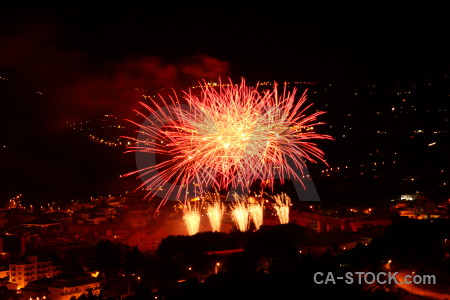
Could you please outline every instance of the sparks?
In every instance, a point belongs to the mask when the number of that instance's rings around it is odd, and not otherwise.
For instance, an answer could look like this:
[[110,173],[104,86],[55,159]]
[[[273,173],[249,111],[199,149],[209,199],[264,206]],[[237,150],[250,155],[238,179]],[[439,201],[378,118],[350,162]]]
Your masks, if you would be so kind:
[[291,200],[289,196],[284,193],[282,193],[271,197],[275,200],[274,208],[276,212],[280,222],[280,224],[285,224],[289,223],[289,213],[291,202]]
[[183,211],[183,219],[187,228],[188,234],[190,235],[194,235],[199,232],[200,220],[200,208],[201,204],[196,203],[192,203],[188,201],[184,204]]
[[239,231],[247,231],[249,228],[249,213],[247,205],[245,198],[236,194],[232,195],[235,199],[232,204],[231,207],[231,216],[233,221],[237,227]]
[[249,198],[248,203],[248,211],[251,219],[254,225],[256,230],[258,230],[263,223],[263,219],[264,203],[262,202],[258,202],[255,200],[251,198]]
[[210,194],[212,193],[207,193],[207,198],[206,209],[209,220],[211,225],[212,231],[220,232],[221,225],[223,216],[225,211],[225,207],[224,203],[220,201],[220,196],[218,193]]
[[305,106],[306,93],[297,99],[295,87],[290,93],[285,88],[280,95],[276,84],[272,90],[259,91],[257,87],[248,87],[243,79],[239,86],[232,83],[217,88],[206,85],[198,96],[188,92],[184,93],[185,106],[175,95],[168,101],[161,97],[157,100],[151,98],[151,106],[141,102],[147,113],[135,111],[146,119],[143,124],[130,121],[139,128],[137,138],[127,138],[132,141],[127,152],[132,152],[163,155],[167,159],[157,164],[155,160],[145,166],[138,166],[138,170],[125,175],[137,174],[143,182],[139,188],[146,188],[149,192],[148,197],[152,199],[159,191],[163,190],[161,206],[168,200],[186,200],[188,196],[187,187],[195,185],[195,192],[201,195],[210,188],[221,189],[248,189],[255,180],[261,180],[266,187],[273,188],[274,179],[280,178],[281,183],[287,178],[301,182],[306,160],[313,163],[320,161],[325,163],[324,154],[312,140],[325,139],[333,139],[329,136],[317,133],[313,129],[321,123],[315,119],[324,112],[318,111],[309,115],[305,112],[311,105]]

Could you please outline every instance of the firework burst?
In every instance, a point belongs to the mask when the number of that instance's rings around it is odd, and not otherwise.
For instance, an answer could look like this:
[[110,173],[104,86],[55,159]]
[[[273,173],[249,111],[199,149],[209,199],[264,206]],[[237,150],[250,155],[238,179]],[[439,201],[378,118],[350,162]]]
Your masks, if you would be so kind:
[[315,119],[324,112],[306,113],[310,105],[305,106],[306,94],[298,98],[295,87],[292,92],[286,92],[286,86],[280,95],[276,84],[272,90],[259,91],[257,87],[248,87],[243,79],[239,86],[232,83],[215,88],[209,85],[202,88],[200,95],[195,95],[190,92],[184,93],[183,105],[176,95],[168,101],[163,98],[151,100],[151,106],[141,103],[148,113],[136,112],[146,119],[142,125],[130,120],[139,128],[137,138],[129,138],[133,144],[126,152],[132,152],[166,156],[162,162],[150,161],[146,164],[138,164],[138,170],[125,175],[137,174],[143,182],[140,188],[148,189],[150,198],[157,194],[162,198],[161,206],[169,199],[174,200],[191,197],[187,191],[189,187],[195,186],[195,192],[201,195],[212,186],[217,189],[238,188],[247,189],[255,180],[260,179],[266,186],[273,188],[274,179],[278,178],[282,181],[288,178],[302,182],[302,171],[305,167],[305,161],[313,162],[324,161],[324,154],[313,141],[320,139],[332,139],[328,136],[314,132],[315,126],[321,124]]
[[192,203],[188,201],[184,204],[183,209],[183,219],[187,228],[187,230],[189,235],[194,235],[199,231],[201,214],[200,215],[200,210],[201,204],[197,203],[198,202]]
[[275,200],[274,208],[276,212],[280,222],[280,224],[285,224],[289,223],[289,212],[291,204],[291,200],[289,196],[284,193],[282,193],[271,197]]
[[206,197],[208,199],[206,205],[206,211],[211,225],[212,231],[220,232],[221,224],[223,216],[225,211],[225,207],[224,203],[220,201],[220,195],[217,193],[213,193],[215,194],[208,193]]

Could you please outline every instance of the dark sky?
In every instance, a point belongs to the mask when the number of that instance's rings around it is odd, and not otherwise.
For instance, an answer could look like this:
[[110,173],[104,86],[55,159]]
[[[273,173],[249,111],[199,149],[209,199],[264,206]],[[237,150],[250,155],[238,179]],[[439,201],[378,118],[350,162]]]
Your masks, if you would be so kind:
[[[33,12],[9,13],[4,10],[1,14],[1,29],[2,47],[12,47],[17,50],[25,45],[19,43],[20,38],[28,40],[28,46],[44,46],[52,50],[82,61],[85,65],[97,72],[104,69],[107,64],[122,62],[132,55],[161,58],[164,63],[178,63],[198,54],[210,56],[229,63],[232,76],[239,77],[243,75],[257,80],[294,78],[340,79],[371,78],[429,72],[447,68],[449,64],[448,56],[450,28],[447,19],[442,17],[444,7],[426,8],[418,7],[414,14],[402,9],[391,11],[391,7],[374,11],[370,8],[357,12],[337,13],[329,17],[316,10],[275,6],[275,7],[244,9],[234,7],[191,9],[158,9],[110,10],[79,13]],[[8,56],[2,55],[1,60],[8,60]]]
[[413,13],[403,8],[379,7],[329,9],[325,15],[324,9],[275,5],[268,7],[241,8],[223,3],[221,8],[193,8],[183,7],[116,9],[107,8],[103,11],[85,9],[83,13],[71,12],[15,12],[1,11],[0,16],[0,73],[20,79],[24,89],[43,91],[47,97],[38,104],[56,123],[87,116],[109,110],[113,112],[131,110],[136,98],[130,91],[135,88],[183,88],[202,79],[232,78],[238,81],[242,76],[251,81],[278,80],[363,81],[414,79],[438,73],[448,72],[450,68],[450,26],[443,7],[416,7]]
[[242,76],[251,82],[270,80],[302,80],[356,82],[374,82],[390,80],[417,79],[450,71],[450,28],[445,7],[430,7],[418,6],[411,10],[401,7],[384,6],[350,7],[315,7],[291,6],[275,3],[271,6],[239,7],[223,2],[217,7],[147,7],[106,7],[103,11],[86,8],[81,13],[69,10],[61,12],[49,11],[0,11],[0,74],[13,80],[19,92],[42,93],[38,100],[25,94],[12,101],[2,100],[4,107],[19,111],[26,107],[42,120],[33,120],[51,129],[58,128],[67,121],[85,119],[101,113],[115,113],[129,111],[134,108],[141,93],[135,88],[153,91],[168,88],[182,89],[203,79],[210,80],[230,77],[237,82]]
[[[135,108],[141,92],[134,89],[185,88],[201,79],[216,80],[219,76],[239,80],[242,76],[253,82],[269,80],[307,80],[355,82],[412,79],[450,71],[448,10],[443,7],[416,7],[414,14],[401,8],[367,6],[363,9],[352,7],[330,8],[325,15],[323,7],[313,8],[276,3],[266,7],[261,5],[248,8],[225,2],[217,2],[215,7],[189,8],[170,4],[166,7],[135,7],[126,9],[121,6],[112,9],[109,4],[101,11],[86,7],[78,14],[79,8],[62,12],[0,10],[0,75],[10,78],[8,82],[0,82],[0,136],[10,149],[1,160],[5,182],[3,189],[10,185],[22,192],[29,183],[35,183],[29,190],[45,186],[58,187],[67,191],[63,184],[77,180],[73,174],[93,174],[118,159],[119,154],[113,153],[114,158],[97,159],[90,148],[80,149],[78,144],[59,137],[65,134],[65,121],[82,121],[104,113],[125,114]],[[85,185],[91,184],[92,180],[88,178]]]

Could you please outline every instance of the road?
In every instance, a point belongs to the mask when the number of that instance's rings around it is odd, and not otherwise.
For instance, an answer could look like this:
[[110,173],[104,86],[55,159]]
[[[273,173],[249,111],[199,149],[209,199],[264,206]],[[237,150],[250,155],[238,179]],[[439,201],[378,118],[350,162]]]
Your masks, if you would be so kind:
[[[405,283],[404,277],[407,275],[412,275],[413,271],[411,270],[404,270],[402,271],[398,271],[398,275],[396,277],[399,283],[400,284],[396,284],[397,287],[407,292],[412,294],[430,298],[433,299],[446,300],[450,300],[450,287],[437,284],[415,284],[413,283],[409,284]],[[409,277],[408,281],[412,280]]]

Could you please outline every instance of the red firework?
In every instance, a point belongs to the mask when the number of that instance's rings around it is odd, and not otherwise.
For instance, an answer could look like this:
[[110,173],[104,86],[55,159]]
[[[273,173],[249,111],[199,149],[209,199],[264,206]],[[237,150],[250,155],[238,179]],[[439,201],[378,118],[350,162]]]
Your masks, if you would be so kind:
[[[140,103],[148,112],[135,111],[145,119],[143,124],[130,121],[139,128],[137,138],[128,138],[134,143],[127,152],[135,152],[137,156],[138,170],[125,175],[138,174],[143,182],[140,188],[146,187],[150,198],[157,194],[163,199],[161,206],[169,199],[176,200],[201,195],[209,189],[241,188],[246,189],[256,180],[261,180],[265,186],[273,187],[274,178],[282,180],[288,178],[302,182],[301,177],[307,161],[315,163],[321,161],[325,163],[324,154],[312,140],[332,139],[330,136],[314,132],[315,126],[322,124],[315,119],[325,112],[305,113],[311,105],[305,105],[306,93],[297,99],[295,87],[290,93],[285,88],[280,95],[275,84],[273,90],[259,91],[257,87],[249,87],[243,79],[240,85],[231,83],[216,87],[206,84],[201,90],[200,95],[194,95],[191,91],[183,93],[186,104],[181,104],[177,96],[171,97],[167,100],[160,96],[159,100],[151,99],[150,105]],[[166,158],[158,163],[154,155],[162,155]]]

